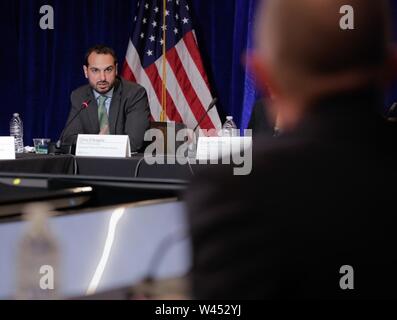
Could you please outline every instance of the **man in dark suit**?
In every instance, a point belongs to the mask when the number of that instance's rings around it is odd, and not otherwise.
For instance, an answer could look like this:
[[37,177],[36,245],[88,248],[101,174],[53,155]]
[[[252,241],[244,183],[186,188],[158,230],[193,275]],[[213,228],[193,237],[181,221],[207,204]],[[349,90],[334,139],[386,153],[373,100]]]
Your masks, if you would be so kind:
[[[71,97],[71,109],[67,123],[70,123],[64,130],[62,137],[62,141],[66,144],[75,144],[78,134],[100,134],[129,135],[131,146],[131,151],[140,151],[143,145],[145,131],[149,128],[149,122],[150,112],[147,95],[145,89],[141,86],[118,77],[117,72],[117,58],[113,49],[105,46],[95,46],[87,51],[85,64],[83,67],[85,76],[88,80],[89,84],[81,87],[72,92]],[[81,113],[73,120],[71,119],[79,112]]]
[[[251,175],[242,177],[232,176],[229,171],[213,167],[197,175],[186,196],[192,233],[193,255],[193,297],[201,299],[311,299],[334,298],[338,299],[397,298],[397,257],[396,208],[388,208],[396,187],[396,143],[395,136],[378,112],[382,105],[382,86],[393,56],[390,50],[387,1],[341,0],[267,0],[260,10],[257,28],[257,49],[251,60],[251,66],[262,88],[270,86],[277,95],[274,104],[280,118],[282,133],[279,138],[258,140],[254,146],[253,167]],[[340,27],[340,8],[345,4],[355,9],[354,29],[344,30]]]

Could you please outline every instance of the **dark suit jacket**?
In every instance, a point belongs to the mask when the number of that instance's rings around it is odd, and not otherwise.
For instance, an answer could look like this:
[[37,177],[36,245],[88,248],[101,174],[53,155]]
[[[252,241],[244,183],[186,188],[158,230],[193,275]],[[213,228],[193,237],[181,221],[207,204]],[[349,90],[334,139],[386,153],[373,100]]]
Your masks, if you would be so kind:
[[[139,151],[143,146],[144,136],[145,132],[149,127],[149,122],[150,112],[147,95],[145,89],[141,86],[118,77],[116,80],[112,99],[109,112],[109,126],[110,134],[117,135],[129,135],[131,146],[131,151]],[[89,107],[81,112],[70,124],[63,133],[63,143],[72,144],[76,143],[78,134],[99,134],[98,106],[91,87],[87,84],[73,91],[71,95],[71,109],[67,123],[72,119],[75,114],[81,109],[83,102],[89,101]]]
[[[397,231],[395,202],[396,178],[396,140],[387,126],[374,110],[378,101],[375,94],[364,91],[333,97],[320,101],[298,129],[287,135],[255,142],[252,175],[242,177],[232,176],[230,170],[221,170],[217,167],[211,167],[197,175],[186,196],[193,239],[193,294],[198,299],[271,298],[313,299],[330,298],[397,298],[396,263]],[[340,287],[340,268],[348,264],[354,268],[354,290],[343,291]]]

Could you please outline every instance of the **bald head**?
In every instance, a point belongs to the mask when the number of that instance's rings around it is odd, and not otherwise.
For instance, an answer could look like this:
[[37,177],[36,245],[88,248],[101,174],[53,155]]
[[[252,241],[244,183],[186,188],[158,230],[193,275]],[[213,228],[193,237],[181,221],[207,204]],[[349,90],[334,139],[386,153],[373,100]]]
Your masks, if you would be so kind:
[[[266,0],[258,16],[256,40],[258,50],[263,58],[281,78],[280,80],[292,87],[298,88],[303,79],[310,79],[314,80],[318,77],[325,77],[343,73],[356,73],[364,74],[368,71],[383,67],[389,54],[388,9],[386,0]],[[340,21],[344,15],[340,13],[341,6],[348,5],[354,9],[354,30],[343,30],[340,26]]]

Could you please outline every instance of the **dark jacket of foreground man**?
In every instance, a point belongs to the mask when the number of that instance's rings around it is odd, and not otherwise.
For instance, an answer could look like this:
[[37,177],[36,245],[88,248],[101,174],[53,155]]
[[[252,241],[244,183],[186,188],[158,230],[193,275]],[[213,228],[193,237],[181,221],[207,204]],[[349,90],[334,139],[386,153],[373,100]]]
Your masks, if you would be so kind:
[[[395,198],[397,179],[396,174],[397,166],[396,157],[397,141],[393,132],[378,114],[379,98],[370,89],[358,92],[338,95],[317,102],[311,113],[295,131],[275,139],[262,139],[254,144],[253,172],[248,176],[242,177],[232,176],[231,171],[213,167],[197,176],[186,197],[192,231],[194,263],[193,274],[193,295],[200,299],[307,299],[334,298],[338,299],[397,298],[397,232]],[[340,273],[342,266],[351,266],[354,271],[354,290],[341,290],[340,282],[345,273]]]

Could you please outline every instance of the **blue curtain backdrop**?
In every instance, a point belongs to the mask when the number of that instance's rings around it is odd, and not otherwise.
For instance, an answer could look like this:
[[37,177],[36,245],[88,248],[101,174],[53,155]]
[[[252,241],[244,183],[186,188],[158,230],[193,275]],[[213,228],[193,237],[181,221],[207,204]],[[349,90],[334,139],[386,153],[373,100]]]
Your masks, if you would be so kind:
[[[49,137],[56,140],[65,123],[69,108],[69,96],[71,91],[86,82],[82,72],[83,57],[87,48],[97,43],[105,43],[115,48],[120,60],[123,61],[127,47],[137,0],[0,0],[0,10],[2,17],[0,21],[1,38],[0,63],[0,135],[9,135],[9,121],[13,112],[19,112],[23,117],[25,133],[25,144],[32,145],[32,137]],[[219,98],[218,110],[223,121],[226,115],[233,115],[240,127],[245,128],[250,116],[252,105],[257,96],[253,81],[241,63],[241,56],[252,44],[251,34],[253,27],[253,18],[258,0],[190,0],[195,27],[199,43],[214,94]],[[55,11],[55,30],[45,31],[39,28],[40,15],[39,10],[42,5],[52,5]],[[397,100],[397,85],[393,84],[386,98],[385,109]],[[397,2],[393,1],[392,16],[397,18]]]
[[[64,125],[70,108],[69,101],[70,92],[77,87],[86,83],[82,71],[83,57],[88,47],[98,43],[106,43],[115,49],[120,61],[124,60],[137,0],[1,0],[0,4],[2,41],[0,54],[1,76],[0,100],[2,104],[0,111],[0,135],[9,135],[9,120],[14,112],[19,112],[24,122],[25,144],[32,145],[32,137],[49,137],[56,141]],[[223,121],[226,115],[233,115],[240,127],[245,127],[248,122],[256,93],[253,82],[242,65],[241,58],[244,53],[252,44],[250,37],[257,0],[190,0],[192,15],[201,51],[214,94],[219,98],[218,110]],[[41,30],[39,26],[40,15],[39,10],[42,5],[52,5],[55,13],[55,30]]]

